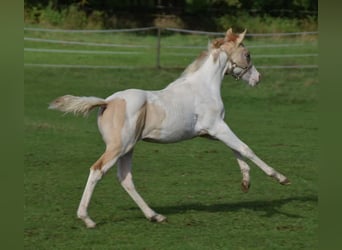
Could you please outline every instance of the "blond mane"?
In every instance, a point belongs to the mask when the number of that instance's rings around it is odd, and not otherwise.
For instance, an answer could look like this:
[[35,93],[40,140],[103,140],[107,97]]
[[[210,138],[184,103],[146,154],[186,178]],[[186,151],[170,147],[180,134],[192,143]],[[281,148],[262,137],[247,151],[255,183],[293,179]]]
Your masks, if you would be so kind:
[[197,71],[204,63],[208,57],[209,56],[209,52],[207,51],[202,51],[200,55],[189,65],[186,68],[181,75],[181,77],[186,76]]
[[209,41],[208,46],[208,50],[206,51],[202,51],[200,55],[189,65],[186,68],[181,75],[181,77],[183,77],[195,72],[201,67],[209,56],[209,55],[213,49],[217,49],[224,43],[224,39],[223,38],[219,38],[214,40],[210,43]]

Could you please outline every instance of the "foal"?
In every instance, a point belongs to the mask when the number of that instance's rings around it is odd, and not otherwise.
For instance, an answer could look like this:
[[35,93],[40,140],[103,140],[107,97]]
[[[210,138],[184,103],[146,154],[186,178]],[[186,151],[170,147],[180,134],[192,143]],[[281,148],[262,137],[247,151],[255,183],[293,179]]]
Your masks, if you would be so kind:
[[106,146],[105,152],[91,167],[87,183],[77,211],[77,216],[84,221],[88,228],[93,228],[96,224],[88,215],[87,210],[92,194],[97,183],[112,166],[117,163],[117,173],[120,183],[150,221],[163,222],[167,218],[151,209],[137,192],[134,186],[131,173],[133,149],[137,141],[141,140],[160,143],[170,143],[193,138],[197,136],[204,136],[220,140],[233,150],[242,173],[242,190],[247,193],[250,185],[249,167],[244,159],[252,160],[265,174],[274,178],[281,184],[288,184],[289,182],[287,178],[269,166],[253,153],[251,149],[236,136],[224,121],[225,112],[220,92],[221,84],[224,75],[228,74],[248,82],[251,86],[255,86],[260,80],[260,74],[252,64],[249,51],[242,43],[246,32],[235,34],[229,28],[224,38],[215,40],[208,46],[208,50],[200,55],[193,63],[188,66],[180,77],[163,89],[158,91],[147,91],[136,89],[130,89],[115,93],[105,99],[94,97],[80,97],[68,95],[59,97],[50,104],[49,108],[76,114],[86,114],[95,107],[99,107],[98,116],[98,127]]

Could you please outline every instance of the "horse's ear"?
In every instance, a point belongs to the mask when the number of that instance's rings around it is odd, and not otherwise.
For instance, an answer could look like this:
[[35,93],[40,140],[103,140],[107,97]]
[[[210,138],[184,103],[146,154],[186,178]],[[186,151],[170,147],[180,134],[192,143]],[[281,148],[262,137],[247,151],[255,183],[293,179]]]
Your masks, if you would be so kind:
[[232,28],[229,28],[227,31],[224,39],[226,42],[233,41],[236,39],[236,35],[233,33]]
[[229,28],[226,33],[226,35],[224,39],[225,42],[234,42],[238,45],[242,42],[244,38],[247,31],[247,29],[243,30],[245,31],[239,34],[234,34],[232,30],[232,28]]
[[247,31],[247,30],[246,28],[243,32],[237,35],[236,42],[238,44],[240,44],[243,40]]

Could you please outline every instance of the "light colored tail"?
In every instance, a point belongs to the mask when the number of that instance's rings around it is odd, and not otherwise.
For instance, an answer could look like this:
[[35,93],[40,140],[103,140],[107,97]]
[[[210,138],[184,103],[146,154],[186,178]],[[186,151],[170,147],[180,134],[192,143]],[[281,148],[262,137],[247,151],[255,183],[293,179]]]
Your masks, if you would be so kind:
[[94,108],[98,106],[106,106],[107,102],[103,99],[96,97],[81,97],[69,95],[67,95],[59,97],[50,103],[49,108],[50,109],[54,109],[67,113],[81,114],[86,115]]

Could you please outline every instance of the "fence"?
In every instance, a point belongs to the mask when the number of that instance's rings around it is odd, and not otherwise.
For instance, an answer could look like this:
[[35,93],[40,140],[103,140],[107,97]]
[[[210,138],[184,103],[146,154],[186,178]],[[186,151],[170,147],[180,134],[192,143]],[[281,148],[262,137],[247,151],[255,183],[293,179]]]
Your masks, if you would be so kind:
[[[24,38],[25,46],[24,50],[25,60],[25,66],[46,67],[81,68],[121,68],[125,69],[144,68],[183,68],[193,60],[201,51],[205,49],[209,39],[216,37],[222,37],[225,33],[188,30],[181,29],[149,27],[133,29],[105,30],[70,30],[34,28],[25,27],[24,32]],[[318,58],[317,32],[296,32],[292,33],[274,33],[260,34],[246,33],[247,47],[251,50],[254,63],[259,68],[318,68],[317,62]],[[48,56],[53,53],[54,57]]]

